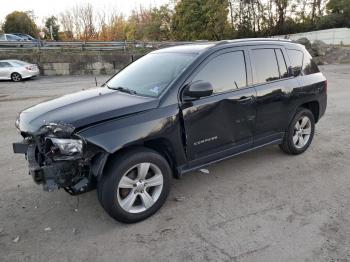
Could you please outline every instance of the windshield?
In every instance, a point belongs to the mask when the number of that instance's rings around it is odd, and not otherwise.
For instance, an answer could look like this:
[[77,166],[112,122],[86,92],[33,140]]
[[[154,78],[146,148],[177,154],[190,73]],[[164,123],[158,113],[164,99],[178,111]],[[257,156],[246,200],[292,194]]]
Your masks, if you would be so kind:
[[167,86],[193,61],[195,54],[173,53],[155,53],[153,54],[149,54],[139,59],[114,76],[106,85],[110,88],[132,92],[136,94],[155,97],[158,97]]

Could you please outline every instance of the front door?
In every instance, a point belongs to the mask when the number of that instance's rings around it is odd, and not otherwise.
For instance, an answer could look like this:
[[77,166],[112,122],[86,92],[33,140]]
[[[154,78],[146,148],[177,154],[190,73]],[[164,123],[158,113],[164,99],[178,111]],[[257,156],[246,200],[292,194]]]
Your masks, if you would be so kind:
[[0,79],[9,79],[10,71],[9,64],[5,62],[0,62]]
[[248,86],[245,54],[243,50],[226,50],[214,54],[205,60],[189,80],[188,84],[199,80],[211,83],[215,92],[210,96],[199,99],[189,102],[183,102],[181,105],[184,124],[186,135],[186,152],[189,160],[205,159],[210,161],[209,156],[212,156],[213,160],[219,158],[235,153],[235,150],[249,149],[252,143],[256,112],[256,92],[254,88]]

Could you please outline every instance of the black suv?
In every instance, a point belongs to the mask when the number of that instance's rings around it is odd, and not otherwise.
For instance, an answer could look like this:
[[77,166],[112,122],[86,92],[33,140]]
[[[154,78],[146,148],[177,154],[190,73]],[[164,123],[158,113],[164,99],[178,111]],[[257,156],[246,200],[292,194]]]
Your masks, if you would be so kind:
[[21,112],[15,124],[24,138],[23,142],[13,144],[15,153],[24,153],[29,163],[29,172],[35,182],[43,184],[44,189],[48,191],[63,187],[68,193],[75,195],[97,187],[98,198],[104,209],[115,219],[127,223],[140,221],[155,213],[164,203],[169,191],[171,176],[178,178],[183,174],[229,157],[267,145],[278,144],[283,151],[290,154],[301,154],[309,147],[314,135],[315,126],[327,108],[327,81],[303,46],[289,41],[266,39],[245,39],[177,46],[151,52],[128,66],[105,83],[102,87],[79,92],[36,105]]

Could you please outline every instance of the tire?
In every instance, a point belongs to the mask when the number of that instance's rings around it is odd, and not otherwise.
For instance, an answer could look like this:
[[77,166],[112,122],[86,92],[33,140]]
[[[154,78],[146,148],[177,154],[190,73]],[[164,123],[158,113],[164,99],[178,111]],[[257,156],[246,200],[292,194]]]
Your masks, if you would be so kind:
[[305,108],[299,108],[297,111],[284,135],[283,139],[282,144],[279,145],[282,151],[288,154],[297,155],[305,152],[310,145],[313,139],[315,128],[315,122],[313,114],[311,111]]
[[19,73],[15,72],[16,73],[12,73],[11,76],[12,81],[17,82],[21,81],[22,79],[22,77]]
[[156,152],[152,150],[144,148],[136,148],[113,157],[108,161],[105,173],[102,176],[97,185],[97,190],[98,198],[102,206],[109,215],[118,221],[126,223],[135,223],[143,220],[149,217],[158,211],[164,203],[168,195],[170,188],[171,169],[167,161],[160,155]]

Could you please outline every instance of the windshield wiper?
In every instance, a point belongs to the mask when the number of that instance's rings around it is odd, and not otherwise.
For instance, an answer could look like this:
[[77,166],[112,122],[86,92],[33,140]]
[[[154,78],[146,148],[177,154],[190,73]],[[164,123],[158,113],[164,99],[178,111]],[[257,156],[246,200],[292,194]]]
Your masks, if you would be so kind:
[[134,90],[129,89],[124,87],[118,87],[114,88],[116,87],[111,87],[107,85],[107,87],[111,89],[120,91],[121,92],[132,94],[136,94],[138,93]]

